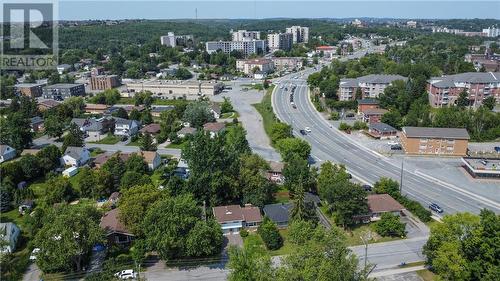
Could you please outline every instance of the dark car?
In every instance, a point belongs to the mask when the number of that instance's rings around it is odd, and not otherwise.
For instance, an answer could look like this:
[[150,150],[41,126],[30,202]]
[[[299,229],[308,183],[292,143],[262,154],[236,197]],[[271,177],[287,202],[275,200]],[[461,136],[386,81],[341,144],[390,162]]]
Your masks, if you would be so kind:
[[443,213],[443,209],[438,205],[436,203],[432,203],[429,205],[429,209],[438,213]]
[[366,191],[372,191],[372,186],[368,185],[363,185],[362,188]]
[[352,179],[352,175],[349,173],[347,173],[348,179]]
[[500,146],[495,146],[494,149],[497,153],[500,153]]
[[306,135],[306,131],[302,129],[299,131],[301,135]]
[[402,150],[402,146],[399,144],[395,144],[397,145],[391,145],[391,150]]
[[121,139],[122,143],[123,141],[127,141],[128,139],[128,137],[127,136],[123,136]]

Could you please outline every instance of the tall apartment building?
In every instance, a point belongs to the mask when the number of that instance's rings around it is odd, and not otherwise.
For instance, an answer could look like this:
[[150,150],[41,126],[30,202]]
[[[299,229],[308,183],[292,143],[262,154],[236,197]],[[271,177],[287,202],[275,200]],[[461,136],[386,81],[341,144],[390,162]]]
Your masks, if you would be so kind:
[[272,60],[268,59],[249,59],[247,60],[237,60],[236,63],[236,69],[243,72],[247,75],[253,74],[253,70],[257,68],[262,72],[267,73],[274,71],[274,64]]
[[172,32],[167,32],[169,33],[165,36],[160,36],[161,45],[164,45],[168,47],[175,47],[178,45],[188,45],[193,43],[194,39],[193,35],[176,35]]
[[286,33],[292,33],[293,43],[307,43],[309,38],[309,27],[293,26],[292,27],[286,28]]
[[267,35],[268,46],[270,51],[273,52],[277,50],[280,50],[287,51],[291,50],[293,42],[293,35],[290,33],[272,33]]
[[43,93],[42,95],[44,99],[63,100],[73,96],[85,96],[85,88],[84,84],[55,84],[53,85],[46,86],[42,88]]
[[391,85],[394,81],[399,80],[407,81],[407,78],[399,75],[388,75],[372,74],[352,79],[350,78],[342,79],[340,80],[338,96],[339,96],[339,100],[345,101],[349,100],[353,100],[357,97],[355,95],[358,88],[361,88],[362,95],[361,99],[374,98],[378,98],[380,94],[382,94],[387,86]]
[[406,26],[409,28],[416,28],[417,26],[417,22],[415,21],[407,21]]
[[91,90],[105,90],[114,88],[119,86],[120,84],[120,80],[118,76],[116,75],[100,75],[96,76],[91,76],[90,81]]
[[403,127],[400,136],[400,141],[405,153],[409,154],[432,155],[466,156],[467,151],[469,135],[466,129],[462,128],[437,128],[415,127]]
[[256,53],[261,54],[265,53],[267,45],[265,40],[253,40],[249,41],[214,41],[206,42],[206,51],[210,54],[218,51],[219,50],[227,54],[234,50],[241,51],[245,56]]
[[236,31],[231,31],[232,37],[232,41],[243,41],[260,40],[260,32],[258,31],[251,31],[243,30],[240,30]]
[[496,101],[500,103],[500,72],[491,72],[487,73],[475,72],[468,72],[459,74],[440,77],[434,77],[429,80],[428,81],[427,89],[431,106],[436,107],[441,107],[455,104],[461,92],[465,90],[468,94],[470,105],[476,107],[482,104],[482,101],[489,96],[495,97]]
[[14,85],[16,92],[24,96],[31,97],[31,98],[40,97],[42,94],[42,87],[46,84],[30,83],[21,83],[23,84],[18,84]]
[[493,27],[488,27],[487,29],[483,29],[482,32],[483,33],[488,37],[496,37],[500,36],[500,28],[492,26]]

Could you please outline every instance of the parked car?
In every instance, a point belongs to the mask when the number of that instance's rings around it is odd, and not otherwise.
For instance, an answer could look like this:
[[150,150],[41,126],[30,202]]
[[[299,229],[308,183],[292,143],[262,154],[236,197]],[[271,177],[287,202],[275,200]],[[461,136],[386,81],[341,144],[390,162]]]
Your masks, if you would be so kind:
[[494,149],[497,153],[500,153],[500,146],[495,146]]
[[388,145],[392,146],[400,144],[396,141],[392,140],[388,142]]
[[352,179],[352,174],[348,173],[347,172],[348,179]]
[[402,146],[399,144],[395,144],[397,145],[391,145],[391,150],[402,150]]
[[365,191],[369,192],[367,191],[372,191],[372,186],[368,185],[363,185],[362,187]]
[[437,212],[438,213],[443,213],[443,209],[438,205],[435,203],[431,203],[429,206],[429,208],[433,211]]
[[306,131],[302,129],[299,131],[301,135],[306,135]]
[[307,133],[311,133],[311,129],[309,127],[305,127],[305,129],[304,129]]
[[37,259],[36,255],[40,252],[40,248],[34,248],[31,253],[29,259],[29,260],[33,260],[32,261]]
[[134,279],[137,277],[137,273],[133,271],[135,270],[130,269],[126,269],[128,270],[123,270],[119,272],[115,273],[115,277],[116,277],[123,280],[130,279]]

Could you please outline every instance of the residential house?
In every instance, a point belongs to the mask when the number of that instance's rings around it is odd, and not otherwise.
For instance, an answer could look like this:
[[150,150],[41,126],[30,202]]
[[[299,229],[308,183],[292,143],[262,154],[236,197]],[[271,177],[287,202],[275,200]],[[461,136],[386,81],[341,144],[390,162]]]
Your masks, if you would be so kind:
[[139,121],[120,118],[115,117],[115,127],[114,134],[118,136],[125,136],[129,137],[134,135],[138,133],[140,125]]
[[30,126],[32,131],[35,132],[39,132],[44,130],[44,120],[42,117],[36,116],[31,118],[30,119]]
[[177,136],[180,138],[185,138],[186,136],[195,134],[197,130],[196,128],[188,127],[184,127],[177,132]]
[[267,179],[278,184],[282,184],[284,181],[284,177],[282,172],[284,167],[284,164],[279,162],[269,161],[269,169],[267,172]]
[[79,167],[87,163],[90,159],[90,154],[89,150],[83,147],[78,147],[68,146],[65,151],[63,156],[61,157],[61,161],[63,165],[68,166],[72,166]]
[[284,228],[287,227],[290,220],[290,213],[293,207],[293,203],[278,203],[274,204],[269,204],[264,206],[263,209],[263,213],[280,228]]
[[87,103],[85,106],[85,112],[91,114],[102,114],[106,112],[106,110],[108,110],[110,106],[103,104],[93,104]]
[[369,124],[382,122],[381,121],[381,119],[384,114],[388,112],[387,110],[379,108],[373,108],[369,109],[365,109],[362,113],[363,121],[369,123]]
[[211,137],[213,138],[214,137],[220,133],[225,130],[225,125],[224,123],[216,122],[210,122],[203,125],[203,129],[207,132],[209,132]]
[[0,238],[5,244],[0,249],[0,253],[12,253],[15,251],[18,239],[19,239],[20,234],[20,230],[18,226],[11,222],[6,222],[8,223],[0,223]]
[[380,220],[382,214],[387,213],[391,213],[395,215],[399,216],[401,212],[406,209],[402,205],[388,194],[371,194],[367,196],[368,207],[370,214],[370,221],[375,221]]
[[81,131],[85,133],[86,141],[94,142],[99,141],[106,137],[107,134],[113,132],[115,125],[115,119],[111,117],[103,117],[98,119],[94,118],[73,118],[71,122],[75,124],[79,127]]
[[373,137],[379,139],[387,139],[396,138],[398,133],[397,129],[396,129],[389,125],[385,123],[380,122],[378,123],[370,123],[368,133]]
[[160,166],[161,164],[161,158],[159,154],[157,152],[153,151],[142,151],[141,154],[148,166],[150,170],[154,170]]
[[156,140],[157,135],[159,134],[161,129],[160,124],[155,123],[151,123],[143,127],[140,131],[143,134],[149,134]]
[[162,112],[169,111],[175,109],[175,107],[173,106],[153,106],[150,111],[150,112],[153,117],[160,117]]
[[101,219],[100,223],[100,227],[106,232],[107,239],[109,244],[126,245],[130,244],[134,239],[134,234],[126,228],[126,226],[120,221],[119,216],[119,209],[115,208],[105,213]]
[[49,110],[58,106],[62,103],[59,102],[54,100],[40,100],[42,101],[38,101],[38,109],[43,112],[44,111]]
[[180,178],[185,180],[189,178],[190,172],[188,164],[183,159],[179,159],[177,166],[174,171],[174,175],[179,177]]
[[126,162],[130,156],[132,154],[130,153],[124,153],[118,152],[114,153],[107,152],[100,154],[93,160],[93,163],[94,167],[99,168],[100,168],[112,157],[116,155],[118,155],[123,162]]
[[17,154],[15,149],[7,145],[1,144],[0,145],[0,163],[2,163],[11,159],[15,158]]
[[464,156],[467,154],[469,135],[465,128],[435,128],[413,127],[403,127],[400,136],[400,141],[403,149],[407,154],[430,155]]
[[213,208],[213,214],[217,221],[221,226],[223,234],[227,234],[238,233],[242,229],[250,228],[251,229],[255,229],[259,226],[262,221],[262,216],[261,216],[259,208],[248,204],[243,207],[239,205],[218,206]]
[[222,114],[221,110],[221,106],[218,104],[216,103],[212,103],[210,107],[210,110],[213,115],[215,119],[217,119],[221,118],[221,114]]

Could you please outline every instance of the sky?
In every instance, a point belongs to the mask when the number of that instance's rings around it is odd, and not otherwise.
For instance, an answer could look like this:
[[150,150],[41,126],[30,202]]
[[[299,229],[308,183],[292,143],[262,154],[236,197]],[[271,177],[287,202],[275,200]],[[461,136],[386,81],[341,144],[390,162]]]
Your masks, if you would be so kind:
[[118,19],[195,19],[195,9],[197,9],[199,19],[252,19],[275,18],[351,18],[356,17],[430,19],[468,18],[487,18],[500,19],[500,0],[491,0],[476,1],[470,0],[433,0],[421,1],[401,0],[397,1],[359,0],[344,1],[338,0],[321,0],[317,1],[295,0],[277,0],[273,1],[257,0],[234,0],[230,1],[218,0],[186,0],[182,1],[166,0],[135,0],[129,1],[107,0],[0,0],[0,2],[13,2],[24,1],[28,2],[45,1],[54,1],[58,2],[60,20]]

